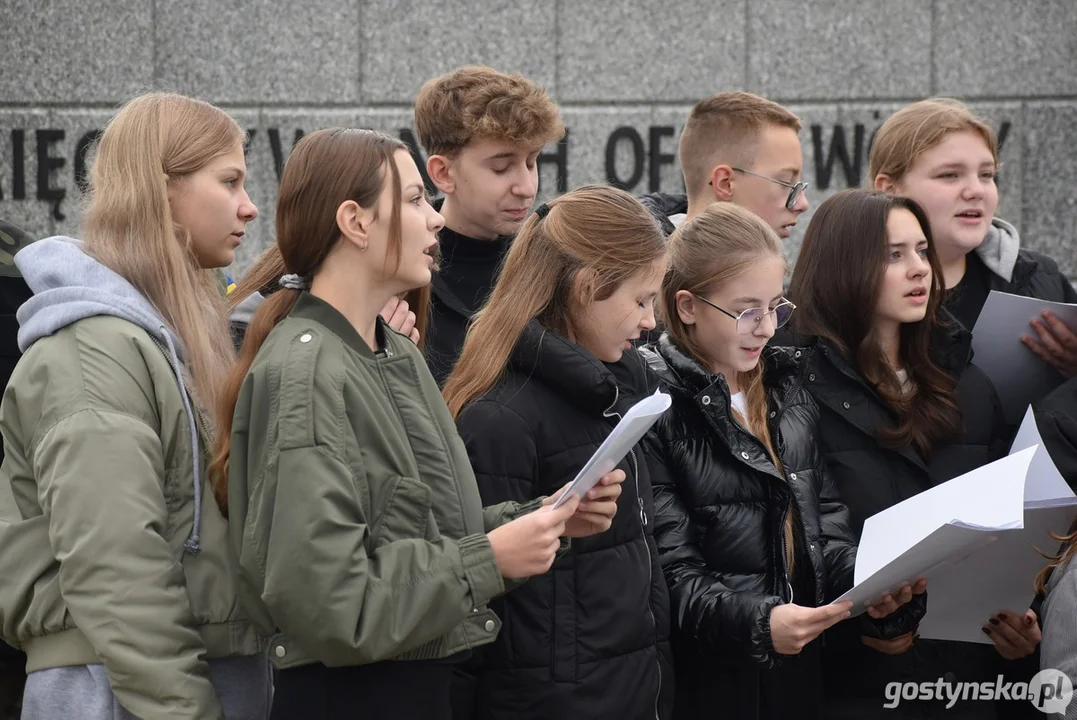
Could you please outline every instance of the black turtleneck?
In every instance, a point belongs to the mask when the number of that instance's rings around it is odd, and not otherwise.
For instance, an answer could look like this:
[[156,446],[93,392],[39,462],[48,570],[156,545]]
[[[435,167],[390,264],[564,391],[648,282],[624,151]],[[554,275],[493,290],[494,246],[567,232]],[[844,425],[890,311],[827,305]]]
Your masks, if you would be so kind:
[[454,366],[462,348],[468,324],[473,314],[485,303],[493,288],[503,259],[511,244],[511,237],[499,237],[493,240],[477,240],[445,227],[439,233],[441,259],[439,272],[435,273],[432,283],[430,324],[427,328],[425,350],[428,365],[438,384],[443,384]]
[[479,240],[470,238],[446,227],[439,232],[441,259],[439,275],[448,287],[465,306],[472,311],[478,310],[488,297],[493,287],[500,264],[510,245],[512,238],[503,236],[492,240]]

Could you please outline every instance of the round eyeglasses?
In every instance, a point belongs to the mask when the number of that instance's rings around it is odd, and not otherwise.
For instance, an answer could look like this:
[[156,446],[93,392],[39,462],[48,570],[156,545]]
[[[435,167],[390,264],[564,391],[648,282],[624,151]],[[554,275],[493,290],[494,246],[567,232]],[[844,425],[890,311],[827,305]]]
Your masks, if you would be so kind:
[[694,297],[736,321],[738,333],[747,335],[752,334],[758,329],[767,316],[773,314],[774,318],[775,329],[783,327],[789,320],[796,307],[793,303],[783,298],[775,307],[769,310],[761,307],[749,308],[738,314],[732,313],[716,305],[702,296],[692,293]]
[[780,180],[764,175],[759,174],[736,167],[731,167],[733,171],[763,179],[787,188],[790,190],[785,203],[785,209],[792,210],[796,204],[801,194],[805,192],[808,187],[808,183],[804,182],[791,183]]

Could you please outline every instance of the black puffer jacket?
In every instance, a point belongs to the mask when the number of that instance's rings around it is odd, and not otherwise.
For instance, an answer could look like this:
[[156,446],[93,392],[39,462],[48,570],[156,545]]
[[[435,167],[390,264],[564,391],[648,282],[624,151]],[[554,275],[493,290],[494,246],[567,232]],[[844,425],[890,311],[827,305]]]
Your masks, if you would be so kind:
[[[857,540],[867,518],[927,489],[965,473],[1005,455],[1010,438],[993,385],[977,367],[969,364],[971,336],[955,323],[950,330],[939,334],[933,344],[937,363],[957,378],[957,401],[965,419],[962,438],[936,450],[928,460],[912,447],[893,450],[882,447],[876,439],[877,430],[893,425],[895,418],[881,397],[828,341],[816,340],[805,385],[820,406],[819,434],[832,476],[849,511]],[[1021,671],[1020,664],[1004,662],[991,645],[918,640],[911,651],[896,656],[884,655],[863,646],[854,628],[838,626],[827,633],[825,663],[829,711],[836,717],[873,717],[879,714],[888,682],[932,682],[944,678],[954,682],[994,680],[998,673],[1013,674]],[[942,705],[902,701],[894,717],[951,717],[994,718],[998,709],[990,702],[959,703],[954,710],[946,711]]]
[[1039,433],[1055,465],[1068,484],[1077,492],[1077,375],[1064,383],[1041,400],[1032,405]]
[[[654,511],[648,469],[636,450],[618,466],[628,473],[611,530],[593,537],[572,540],[571,547],[544,576],[536,577],[491,605],[505,623],[497,640],[463,669],[474,674],[473,719],[611,718],[617,720],[668,719],[672,707],[673,677],[669,646],[669,600],[652,532]],[[576,475],[637,396],[646,392],[646,372],[641,360],[630,375],[632,386],[621,390],[609,368],[587,351],[532,321],[518,342],[504,378],[488,394],[466,406],[457,419],[458,428],[468,450],[485,504],[552,494]],[[467,678],[459,672],[457,699],[464,694]]]
[[[797,717],[812,717],[811,701],[802,694],[818,684],[818,661],[794,660],[776,654],[770,638],[770,612],[777,604],[792,602],[813,608],[833,599],[851,587],[856,553],[845,507],[838,501],[814,436],[818,409],[803,387],[806,354],[794,348],[766,348],[763,359],[772,433],[785,472],[778,471],[762,443],[731,417],[729,387],[723,376],[709,373],[663,336],[656,345],[640,350],[674,400],[644,443],[656,496],[656,536],[673,606],[675,663],[678,677],[677,716],[688,718],[723,716],[733,718],[792,717],[790,707],[775,705],[780,694],[796,703]],[[792,582],[788,579],[784,554],[785,513],[793,511],[797,550]],[[798,675],[816,675],[813,682],[799,682],[776,666],[801,664]],[[911,628],[911,623],[881,629],[881,634],[895,636]]]
[[672,218],[679,218],[687,214],[688,204],[688,199],[686,195],[679,195],[660,193],[652,193],[639,197],[640,201],[653,215],[667,237],[673,233],[677,226]]

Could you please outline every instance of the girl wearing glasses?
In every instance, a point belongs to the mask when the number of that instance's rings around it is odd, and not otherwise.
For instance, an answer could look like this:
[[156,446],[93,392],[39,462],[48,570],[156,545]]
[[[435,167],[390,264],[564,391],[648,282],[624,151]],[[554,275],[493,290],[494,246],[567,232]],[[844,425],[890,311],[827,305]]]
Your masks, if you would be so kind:
[[[818,635],[849,616],[850,603],[825,605],[851,586],[856,552],[845,510],[824,470],[815,435],[817,409],[804,387],[805,354],[797,349],[765,347],[777,328],[788,321],[795,307],[782,297],[786,263],[778,236],[761,218],[731,203],[717,203],[680,227],[669,239],[670,260],[660,299],[667,330],[656,344],[640,350],[673,398],[673,405],[645,440],[645,452],[655,490],[655,534],[673,608],[678,718],[713,715],[716,699],[722,703],[723,716],[761,718],[816,717],[821,704]],[[869,611],[881,635],[901,635],[907,613],[880,620],[912,597],[912,588],[905,588],[898,599],[884,598]]]
[[[942,276],[927,217],[916,201],[866,190],[848,190],[822,202],[806,232],[789,290],[800,306],[792,324],[796,339],[812,348],[804,385],[819,405],[819,439],[831,475],[850,514],[854,537],[859,538],[865,519],[895,504],[1000,457],[1006,450],[1006,430],[994,388],[979,369],[969,364],[971,336],[942,309]],[[934,682],[942,676],[952,681],[992,681],[1007,669],[996,661],[1030,654],[1040,636],[1035,617],[1016,607],[984,621],[984,631],[997,646],[997,653],[986,645],[915,640],[913,634],[887,642],[861,636],[850,626],[827,633],[827,709],[839,717],[875,717],[887,682]],[[939,711],[949,717],[995,717],[992,702],[959,703],[950,711],[945,706],[903,701],[895,713],[916,713],[915,717],[930,717]]]

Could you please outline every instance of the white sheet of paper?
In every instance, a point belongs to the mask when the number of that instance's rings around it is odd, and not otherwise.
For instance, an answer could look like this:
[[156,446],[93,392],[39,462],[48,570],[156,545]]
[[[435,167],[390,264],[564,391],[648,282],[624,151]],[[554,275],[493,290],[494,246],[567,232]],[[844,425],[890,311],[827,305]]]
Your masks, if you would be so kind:
[[[949,561],[985,541],[974,528],[1004,529],[1020,526],[1022,522],[1025,476],[1036,450],[1031,449],[1006,457],[916,495],[867,519],[861,535],[854,574],[854,587],[838,599],[854,601],[853,614],[866,610],[866,604],[911,582],[941,563]],[[929,581],[929,609],[931,605],[932,589]]]
[[1077,509],[1077,499],[1074,503],[1068,506],[1026,509],[1023,529],[1001,531],[994,540],[947,568],[940,568],[928,573],[928,612],[919,625],[919,634],[924,638],[989,644],[992,640],[980,630],[992,617],[1005,610],[1022,615],[1028,608],[1035,595],[1033,585],[1035,576],[1048,560],[1035,549],[1053,553],[1059,544],[1051,539],[1050,532],[1065,533]]
[[1033,579],[1047,561],[1036,549],[1053,552],[1057,544],[1049,533],[1065,533],[1077,510],[1077,498],[1061,476],[1042,444],[1032,411],[1028,409],[1009,456],[917,495],[867,520],[858,553],[854,588],[839,599],[854,600],[854,615],[863,611],[864,605],[923,575],[928,581],[928,613],[919,625],[920,637],[988,644],[991,640],[980,628],[1002,609],[1022,614],[1033,598]]
[[611,433],[579,472],[568,489],[554,504],[555,508],[563,504],[572,493],[583,497],[605,475],[612,471],[631,449],[646,433],[657,419],[671,406],[671,396],[656,390],[654,394],[634,404],[613,429]]
[[1029,407],[1011,445],[1010,454],[1035,446],[1038,448],[1030,465],[1026,482],[1024,499],[1026,503],[1049,503],[1058,499],[1072,497],[1073,493],[1051,459],[1038,431],[1033,410]]
[[1029,324],[1032,319],[1040,317],[1043,310],[1050,310],[1070,328],[1077,329],[1077,305],[1052,302],[1014,295],[992,290],[973,329],[972,345],[974,353],[974,361],[992,381],[998,393],[1007,422],[1013,424],[1019,422],[1030,404],[1039,400],[1060,384],[1063,378],[1053,367],[1041,360],[1019,341],[1022,335],[1035,338],[1035,332]]

